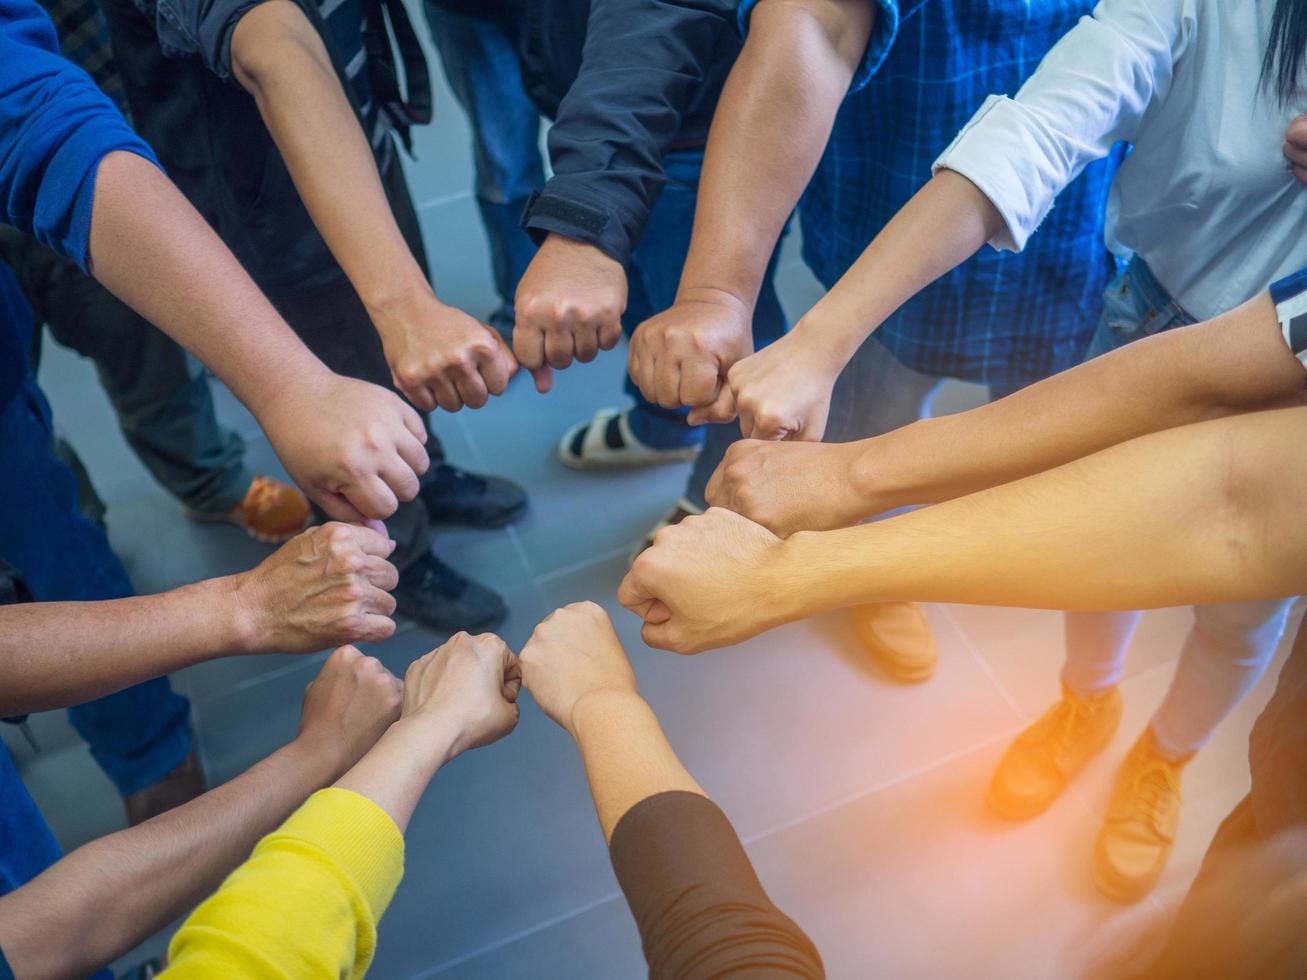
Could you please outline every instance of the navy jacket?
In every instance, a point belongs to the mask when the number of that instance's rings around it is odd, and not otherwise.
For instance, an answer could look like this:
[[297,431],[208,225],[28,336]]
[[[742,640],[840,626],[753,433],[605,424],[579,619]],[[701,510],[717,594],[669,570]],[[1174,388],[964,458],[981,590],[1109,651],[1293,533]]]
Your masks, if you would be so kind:
[[640,235],[657,194],[666,181],[661,159],[670,149],[703,145],[722,86],[741,47],[734,0],[519,0],[519,50],[526,89],[542,112],[554,120],[547,139],[554,175],[529,205],[522,224],[538,239],[553,231],[594,245],[624,263]]

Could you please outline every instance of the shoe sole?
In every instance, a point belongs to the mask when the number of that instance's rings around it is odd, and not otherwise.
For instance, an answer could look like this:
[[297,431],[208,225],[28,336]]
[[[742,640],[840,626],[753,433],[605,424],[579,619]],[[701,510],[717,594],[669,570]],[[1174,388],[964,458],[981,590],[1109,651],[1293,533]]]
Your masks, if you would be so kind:
[[288,532],[276,534],[266,534],[249,527],[225,514],[209,514],[192,510],[188,508],[183,508],[185,514],[192,521],[203,524],[225,524],[238,528],[251,538],[264,544],[279,545],[288,541],[312,526],[312,510],[299,528]]
[[1160,877],[1161,869],[1144,883],[1122,884],[1105,876],[1100,870],[1096,852],[1095,859],[1091,865],[1091,878],[1095,886],[1102,895],[1112,901],[1124,905],[1135,904],[1152,891]]
[[913,668],[902,667],[885,653],[886,649],[882,644],[868,640],[859,624],[855,624],[855,633],[863,648],[880,669],[896,681],[907,684],[919,684],[933,678],[938,666],[938,658],[925,667]]
[[656,455],[645,455],[634,457],[623,454],[605,458],[577,457],[561,446],[557,449],[557,455],[561,463],[569,469],[583,471],[631,469],[695,460],[701,451],[698,447],[682,450],[669,450],[660,452]]

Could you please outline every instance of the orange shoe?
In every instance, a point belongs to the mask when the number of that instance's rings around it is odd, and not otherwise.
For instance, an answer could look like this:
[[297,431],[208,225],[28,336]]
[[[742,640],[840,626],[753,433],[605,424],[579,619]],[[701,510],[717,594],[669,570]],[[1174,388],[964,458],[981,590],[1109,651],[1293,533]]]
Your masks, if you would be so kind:
[[852,607],[849,612],[859,640],[876,663],[897,680],[907,683],[923,682],[932,676],[938,664],[938,649],[928,620],[919,604],[910,602],[885,602]]
[[1177,830],[1181,799],[1181,772],[1193,755],[1177,760],[1161,754],[1150,730],[1146,729],[1125,759],[1118,774],[1107,818],[1095,844],[1092,867],[1093,880],[1103,894],[1118,902],[1135,902],[1153,887],[1169,859]]
[[235,525],[257,540],[271,544],[281,544],[307,528],[311,519],[311,509],[307,498],[294,486],[268,476],[255,476],[244,498],[236,508],[224,514],[207,514],[187,509],[187,513],[192,519],[203,522],[221,522]]
[[986,797],[990,806],[1001,815],[1011,820],[1027,820],[1044,811],[1061,794],[1070,778],[1109,743],[1119,723],[1123,706],[1119,690],[1114,687],[1093,698],[1081,698],[1064,687],[1062,700],[1024,731],[1008,749],[994,773]]

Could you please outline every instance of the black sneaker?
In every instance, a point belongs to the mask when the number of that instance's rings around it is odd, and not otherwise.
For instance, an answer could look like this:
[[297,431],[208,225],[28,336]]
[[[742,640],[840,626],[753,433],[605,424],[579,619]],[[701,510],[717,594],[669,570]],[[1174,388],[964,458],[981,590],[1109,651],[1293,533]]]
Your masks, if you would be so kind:
[[512,522],[526,510],[527,496],[523,489],[507,479],[473,474],[443,462],[433,467],[423,478],[419,496],[434,524],[455,524],[481,528],[497,528]]
[[467,578],[429,552],[400,573],[398,585],[392,592],[397,602],[397,613],[438,631],[451,633],[463,630],[470,632],[488,631],[498,625],[506,615],[507,609],[501,597],[493,591]]

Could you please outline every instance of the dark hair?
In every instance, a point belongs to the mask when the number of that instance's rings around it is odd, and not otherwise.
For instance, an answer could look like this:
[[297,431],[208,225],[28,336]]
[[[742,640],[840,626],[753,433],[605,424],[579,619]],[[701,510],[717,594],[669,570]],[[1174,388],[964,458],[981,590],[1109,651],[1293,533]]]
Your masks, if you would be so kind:
[[1281,103],[1286,103],[1295,95],[1304,63],[1307,58],[1307,0],[1276,0],[1268,42],[1261,69],[1261,86],[1268,87],[1273,86]]

